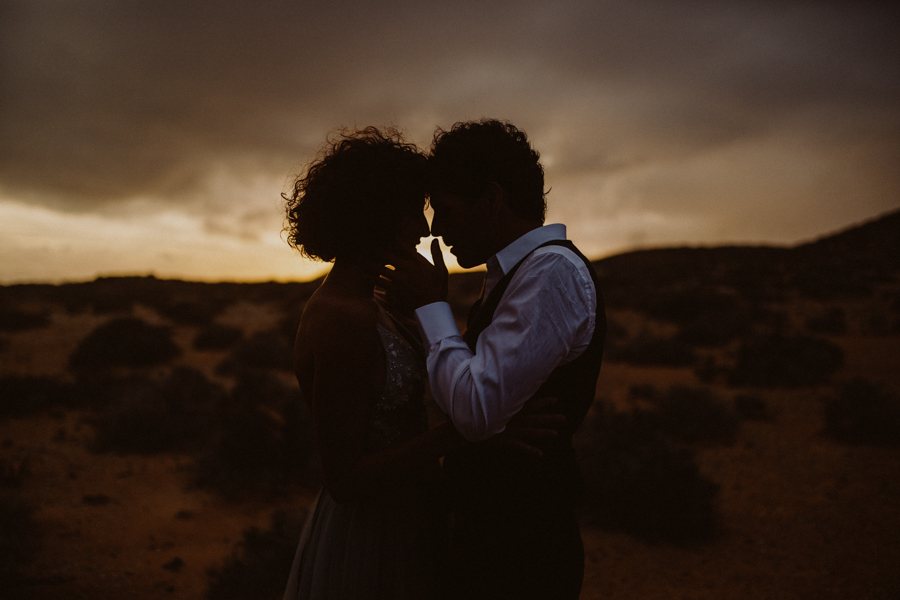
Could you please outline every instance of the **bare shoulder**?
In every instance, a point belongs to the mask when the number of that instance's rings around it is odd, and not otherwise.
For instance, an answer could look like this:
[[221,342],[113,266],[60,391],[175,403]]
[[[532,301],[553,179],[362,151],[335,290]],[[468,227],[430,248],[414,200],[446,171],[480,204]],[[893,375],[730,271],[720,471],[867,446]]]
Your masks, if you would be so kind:
[[307,345],[318,348],[330,348],[336,344],[341,345],[350,340],[359,340],[375,333],[375,326],[378,317],[377,308],[374,302],[348,295],[322,286],[308,301],[303,312],[298,333],[298,344],[302,342]]

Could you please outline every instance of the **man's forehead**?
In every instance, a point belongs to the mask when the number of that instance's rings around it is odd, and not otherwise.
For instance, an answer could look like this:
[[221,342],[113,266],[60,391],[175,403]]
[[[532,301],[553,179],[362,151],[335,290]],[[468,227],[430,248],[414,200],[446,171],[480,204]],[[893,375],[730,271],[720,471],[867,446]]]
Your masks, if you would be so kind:
[[459,194],[445,190],[436,190],[431,193],[429,198],[431,206],[436,209],[447,208],[462,207],[468,205],[469,203],[465,197]]

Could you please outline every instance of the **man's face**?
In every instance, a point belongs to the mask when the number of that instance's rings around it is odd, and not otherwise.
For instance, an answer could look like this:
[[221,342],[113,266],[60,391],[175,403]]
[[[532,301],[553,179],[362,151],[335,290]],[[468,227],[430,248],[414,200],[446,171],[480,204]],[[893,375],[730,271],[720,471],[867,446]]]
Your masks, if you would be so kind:
[[493,253],[488,250],[490,239],[488,204],[484,198],[468,197],[448,192],[434,192],[431,196],[430,202],[434,212],[431,228],[431,235],[442,238],[462,268],[472,268],[484,263]]

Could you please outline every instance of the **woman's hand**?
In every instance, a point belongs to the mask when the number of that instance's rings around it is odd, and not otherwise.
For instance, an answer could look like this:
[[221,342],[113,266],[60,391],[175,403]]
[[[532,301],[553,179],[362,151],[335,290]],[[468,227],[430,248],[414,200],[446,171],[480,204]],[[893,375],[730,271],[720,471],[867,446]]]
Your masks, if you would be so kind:
[[559,401],[554,397],[545,397],[531,400],[524,405],[521,411],[510,420],[503,432],[494,436],[485,442],[518,453],[540,457],[558,436],[558,430],[566,425],[566,419],[563,414],[545,411]]

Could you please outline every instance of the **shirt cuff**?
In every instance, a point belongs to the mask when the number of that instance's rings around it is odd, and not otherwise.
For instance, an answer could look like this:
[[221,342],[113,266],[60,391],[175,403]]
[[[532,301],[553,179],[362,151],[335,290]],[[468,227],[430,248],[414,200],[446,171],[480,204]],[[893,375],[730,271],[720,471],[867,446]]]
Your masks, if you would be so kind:
[[415,310],[415,314],[420,327],[421,332],[429,347],[446,338],[461,335],[449,304],[445,302],[436,302],[421,307]]

